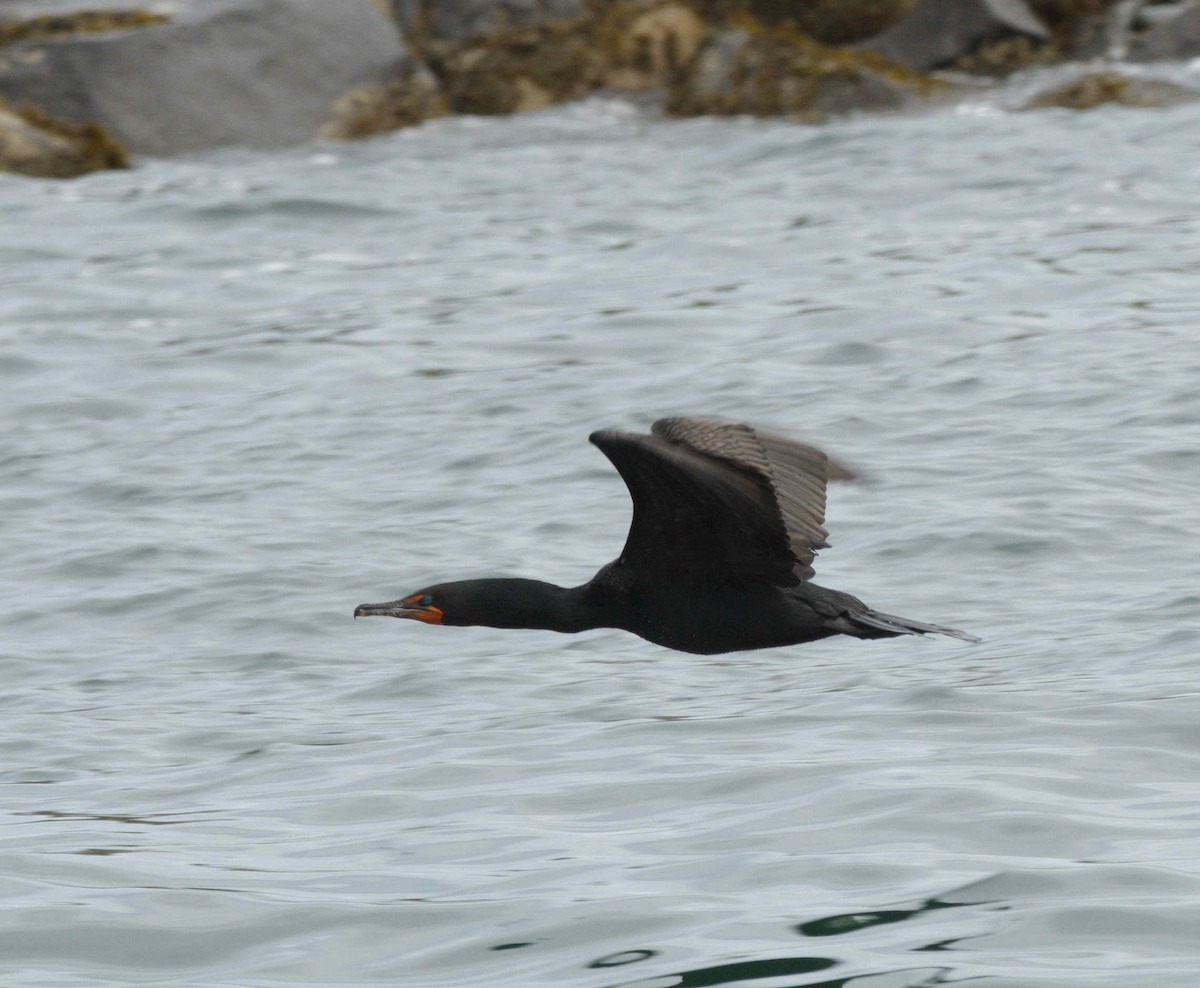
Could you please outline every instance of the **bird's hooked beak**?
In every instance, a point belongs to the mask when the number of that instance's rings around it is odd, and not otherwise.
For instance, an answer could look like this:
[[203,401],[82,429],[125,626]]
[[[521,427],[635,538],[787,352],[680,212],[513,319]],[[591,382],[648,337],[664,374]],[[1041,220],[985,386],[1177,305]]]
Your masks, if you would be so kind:
[[441,609],[430,604],[422,604],[420,594],[411,597],[389,602],[360,604],[355,608],[354,615],[355,620],[361,616],[386,616],[411,619],[433,624],[442,624],[443,613]]

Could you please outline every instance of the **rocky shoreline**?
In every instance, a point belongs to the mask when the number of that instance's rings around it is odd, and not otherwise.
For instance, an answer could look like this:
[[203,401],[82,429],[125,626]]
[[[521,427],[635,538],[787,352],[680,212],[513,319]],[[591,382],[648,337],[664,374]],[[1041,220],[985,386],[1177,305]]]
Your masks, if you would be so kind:
[[219,0],[0,0],[0,170],[59,179],[103,168],[127,167],[132,155],[167,155],[223,146],[281,147],[321,137],[347,139],[376,134],[448,114],[504,114],[541,108],[601,91],[660,93],[668,114],[752,114],[816,123],[849,113],[895,110],[973,90],[971,77],[1000,78],[1020,69],[1068,61],[1091,64],[1081,77],[1031,98],[1026,107],[1166,106],[1200,97],[1190,88],[1122,73],[1121,63],[1200,57],[1200,1],[1157,3],[1133,0]]

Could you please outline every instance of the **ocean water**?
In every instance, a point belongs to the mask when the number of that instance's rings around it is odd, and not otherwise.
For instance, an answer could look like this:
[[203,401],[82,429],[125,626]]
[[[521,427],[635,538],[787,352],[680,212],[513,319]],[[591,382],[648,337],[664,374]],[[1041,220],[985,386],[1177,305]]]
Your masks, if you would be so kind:
[[[765,120],[668,121],[600,98],[517,119],[442,121],[361,144],[172,159],[56,185],[0,175],[0,540],[0,984],[18,986],[488,986],[492,988],[907,988],[946,984],[1195,988],[1200,978],[1200,212],[1200,110],[1014,113],[989,104],[812,128]],[[672,653],[616,631],[571,636],[351,620],[352,608],[442,580],[500,573],[579,583],[620,550],[630,510],[622,482],[585,436],[599,426],[643,429],[660,414],[742,418],[807,438],[861,469],[863,482],[832,487],[818,579],[887,611],[967,629],[985,640],[834,641],[712,658]]]

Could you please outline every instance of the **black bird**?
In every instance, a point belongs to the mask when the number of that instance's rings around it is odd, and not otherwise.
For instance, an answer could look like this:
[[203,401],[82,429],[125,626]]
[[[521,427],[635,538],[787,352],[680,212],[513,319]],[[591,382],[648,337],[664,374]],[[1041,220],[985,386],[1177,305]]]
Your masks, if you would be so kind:
[[653,424],[650,436],[603,429],[589,436],[620,472],[634,501],[632,522],[622,554],[581,587],[565,588],[539,581],[511,578],[477,579],[433,585],[392,602],[359,605],[353,616],[384,615],[444,625],[537,629],[574,633],[597,628],[619,628],[670,649],[708,654],[805,643],[838,634],[867,639],[936,633],[976,642],[974,637],[960,631],[876,612],[853,596],[812,584],[814,554],[827,545],[823,524],[828,460],[822,451],[750,426],[696,418],[662,418]]

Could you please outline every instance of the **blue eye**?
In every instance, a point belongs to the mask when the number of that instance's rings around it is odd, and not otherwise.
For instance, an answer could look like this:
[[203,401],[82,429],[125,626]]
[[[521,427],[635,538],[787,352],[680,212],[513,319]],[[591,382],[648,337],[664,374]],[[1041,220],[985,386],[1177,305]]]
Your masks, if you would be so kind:
[[420,602],[422,606],[430,606],[433,602],[433,597],[430,595],[425,595]]

